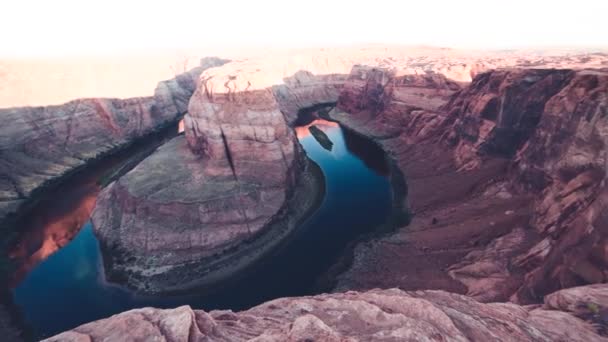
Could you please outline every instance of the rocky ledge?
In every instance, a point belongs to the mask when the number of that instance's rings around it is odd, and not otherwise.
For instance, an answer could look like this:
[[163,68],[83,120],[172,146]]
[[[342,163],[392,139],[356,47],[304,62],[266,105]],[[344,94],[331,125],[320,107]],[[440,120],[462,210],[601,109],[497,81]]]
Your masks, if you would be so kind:
[[524,306],[508,303],[483,304],[465,296],[441,291],[424,291],[406,292],[396,289],[330,294],[311,297],[285,298],[274,300],[242,312],[193,310],[187,306],[166,310],[147,308],[128,311],[103,320],[83,325],[72,330],[50,338],[45,341],[75,341],[124,340],[125,336],[132,340],[187,341],[375,341],[583,341],[595,341],[606,340],[607,311],[599,308],[608,306],[608,285],[596,285],[559,291],[546,297],[542,305]]

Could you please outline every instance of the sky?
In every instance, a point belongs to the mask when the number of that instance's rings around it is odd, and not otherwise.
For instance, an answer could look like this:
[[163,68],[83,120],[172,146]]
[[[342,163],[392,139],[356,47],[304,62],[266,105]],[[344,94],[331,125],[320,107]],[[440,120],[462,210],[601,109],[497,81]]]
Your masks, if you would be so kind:
[[413,1],[379,0],[360,1],[324,0],[223,0],[207,1],[173,0],[169,1],[153,0],[144,1],[126,0],[3,0],[0,6],[0,56],[49,56],[111,54],[150,49],[174,49],[178,48],[259,46],[288,47],[328,46],[379,43],[383,44],[426,45],[462,48],[489,49],[561,47],[608,47],[608,0],[513,0],[509,1],[481,0],[442,1],[436,0]]

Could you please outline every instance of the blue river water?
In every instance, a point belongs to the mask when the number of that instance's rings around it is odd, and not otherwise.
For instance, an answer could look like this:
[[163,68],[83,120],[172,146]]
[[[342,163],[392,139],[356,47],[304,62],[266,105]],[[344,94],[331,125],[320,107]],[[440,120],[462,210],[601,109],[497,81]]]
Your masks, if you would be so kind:
[[324,133],[333,144],[330,149],[321,145],[305,126],[297,128],[298,137],[308,156],[320,166],[325,176],[326,192],[322,204],[303,225],[295,238],[269,258],[260,269],[248,276],[213,293],[198,292],[180,296],[146,297],[139,296],[124,288],[106,283],[103,277],[102,257],[90,221],[85,224],[72,241],[32,269],[13,290],[13,299],[28,327],[36,337],[47,337],[90,321],[106,317],[133,308],[151,306],[168,308],[186,304],[199,309],[245,309],[273,298],[313,294],[318,277],[328,270],[343,253],[348,243],[386,221],[391,208],[391,192],[388,177],[388,169],[381,150],[368,141],[345,131],[337,124],[317,119],[312,123]]

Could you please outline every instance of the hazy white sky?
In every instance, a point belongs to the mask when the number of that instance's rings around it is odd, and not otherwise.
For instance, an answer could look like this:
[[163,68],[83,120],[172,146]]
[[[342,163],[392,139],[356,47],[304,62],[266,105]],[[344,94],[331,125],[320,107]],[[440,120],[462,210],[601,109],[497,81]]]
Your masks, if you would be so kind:
[[127,0],[4,0],[0,6],[0,55],[26,55],[35,56],[108,53],[154,48],[260,45],[287,46],[309,46],[368,43],[424,44],[456,47],[497,48],[553,46],[567,47],[608,47],[608,0],[459,0],[446,1],[432,0],[410,1],[371,0],[367,1],[317,0],[217,0],[213,1],[159,0],[138,1]]

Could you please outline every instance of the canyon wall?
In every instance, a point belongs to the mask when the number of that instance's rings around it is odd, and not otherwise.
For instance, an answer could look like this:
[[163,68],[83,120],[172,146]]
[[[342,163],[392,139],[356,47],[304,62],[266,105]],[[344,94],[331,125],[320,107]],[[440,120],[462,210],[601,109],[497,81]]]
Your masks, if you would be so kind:
[[[398,228],[393,235],[364,243],[358,247],[352,267],[341,278],[337,289],[381,287],[399,285],[404,289],[439,288],[466,293],[484,301],[511,299],[518,302],[534,302],[555,290],[578,285],[605,282],[604,234],[604,179],[606,175],[604,131],[608,91],[606,87],[608,75],[600,71],[542,70],[498,70],[478,75],[469,86],[456,93],[449,99],[434,94],[434,100],[444,100],[443,104],[434,107],[411,98],[400,102],[395,94],[408,77],[395,76],[391,70],[373,69],[354,69],[337,106],[342,109],[330,114],[334,119],[377,140],[397,162],[407,181],[407,205],[415,216],[408,227]],[[445,90],[445,82],[430,87]],[[405,259],[417,266],[403,265]],[[408,103],[411,110],[402,109]]]

